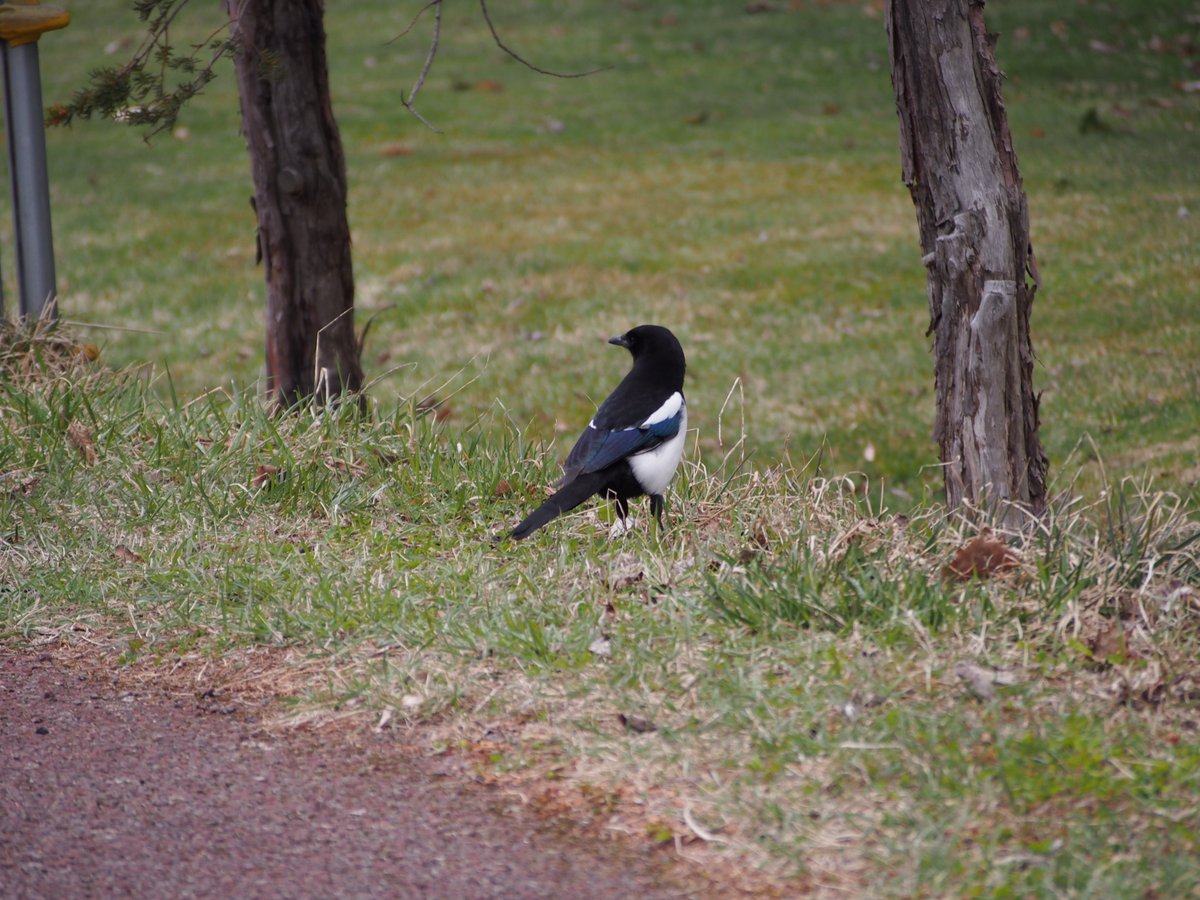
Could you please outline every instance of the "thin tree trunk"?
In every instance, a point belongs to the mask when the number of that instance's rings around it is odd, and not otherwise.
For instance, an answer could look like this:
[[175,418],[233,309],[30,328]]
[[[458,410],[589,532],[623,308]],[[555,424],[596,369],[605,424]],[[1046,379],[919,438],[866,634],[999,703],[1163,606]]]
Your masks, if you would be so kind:
[[1001,77],[994,58],[995,36],[986,33],[981,0],[888,0],[887,19],[892,75],[899,119],[903,177],[915,204],[927,275],[936,372],[936,416],[934,436],[939,445],[949,507],[986,506],[1007,525],[1019,525],[1026,511],[1040,516],[1045,506],[1047,461],[1038,437],[1039,399],[1032,389],[1033,354],[1029,317],[1039,278],[1029,235],[1028,212],[1000,90]]
[[267,284],[266,347],[267,389],[284,408],[314,397],[324,401],[361,388],[362,374],[353,318],[354,289],[346,205],[347,188],[343,150],[331,106],[325,51],[322,0],[227,0],[237,49],[234,56],[241,103],[243,129],[250,157],[261,252]]

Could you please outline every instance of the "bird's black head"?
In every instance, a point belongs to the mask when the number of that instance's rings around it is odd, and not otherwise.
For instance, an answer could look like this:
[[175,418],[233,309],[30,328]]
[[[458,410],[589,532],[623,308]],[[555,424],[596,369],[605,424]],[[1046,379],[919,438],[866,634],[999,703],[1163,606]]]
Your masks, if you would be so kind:
[[679,342],[671,331],[664,327],[656,325],[640,325],[623,334],[610,338],[608,343],[627,348],[635,359],[651,355],[668,357],[676,356],[682,361],[684,353]]
[[664,327],[656,325],[640,325],[621,335],[610,338],[609,343],[627,348],[633,357],[636,368],[639,363],[648,364],[665,371],[673,373],[677,371],[679,380],[682,381],[685,365],[684,352],[679,342],[672,332]]

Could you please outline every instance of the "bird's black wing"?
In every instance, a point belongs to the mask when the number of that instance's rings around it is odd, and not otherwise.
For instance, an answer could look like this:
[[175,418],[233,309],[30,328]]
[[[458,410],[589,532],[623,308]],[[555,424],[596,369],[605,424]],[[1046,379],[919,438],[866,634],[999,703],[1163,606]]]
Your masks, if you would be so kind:
[[677,434],[682,421],[683,397],[674,391],[666,400],[653,407],[633,426],[621,428],[603,427],[600,412],[576,442],[565,464],[563,484],[581,474],[599,471],[627,457],[653,449]]

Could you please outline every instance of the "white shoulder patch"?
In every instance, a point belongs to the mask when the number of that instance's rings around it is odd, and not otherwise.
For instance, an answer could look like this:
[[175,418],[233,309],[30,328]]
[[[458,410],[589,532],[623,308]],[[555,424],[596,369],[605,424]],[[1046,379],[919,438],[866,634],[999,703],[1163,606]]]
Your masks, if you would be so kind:
[[680,392],[673,392],[663,404],[644,421],[640,427],[645,428],[668,419],[674,416],[678,413],[684,402],[684,398]]

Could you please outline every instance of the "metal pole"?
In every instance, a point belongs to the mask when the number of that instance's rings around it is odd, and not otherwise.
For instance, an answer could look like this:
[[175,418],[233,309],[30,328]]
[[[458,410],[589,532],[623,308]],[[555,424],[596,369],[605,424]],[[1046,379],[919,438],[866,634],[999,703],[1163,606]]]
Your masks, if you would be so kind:
[[65,26],[70,19],[63,9],[19,1],[0,4],[0,49],[3,65],[8,150],[21,315],[29,321],[36,321],[45,314],[54,315],[54,308],[46,309],[56,296],[48,175],[37,40],[44,31]]
[[48,177],[37,42],[17,46],[3,45],[3,63],[5,87],[5,108],[9,131],[8,138],[9,162],[21,314],[28,319],[37,320],[56,294]]

